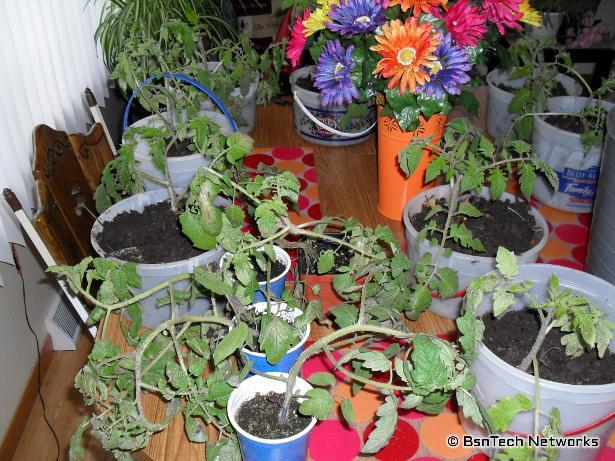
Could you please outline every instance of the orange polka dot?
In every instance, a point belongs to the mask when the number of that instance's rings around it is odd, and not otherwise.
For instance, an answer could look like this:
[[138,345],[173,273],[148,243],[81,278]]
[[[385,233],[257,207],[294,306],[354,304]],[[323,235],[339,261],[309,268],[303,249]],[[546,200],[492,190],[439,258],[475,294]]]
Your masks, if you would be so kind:
[[608,445],[614,448],[615,448],[615,431],[613,431],[610,436],[610,437],[608,441]]
[[315,184],[305,189],[304,193],[313,200],[317,202],[319,202],[319,193],[318,188]]
[[371,420],[375,417],[376,412],[384,400],[384,397],[376,390],[368,388],[364,388],[355,395],[352,395],[352,384],[343,382],[337,385],[334,389],[336,396],[337,411],[341,415],[339,407],[343,399],[350,399],[353,405],[355,413],[355,418],[357,422],[363,422]]
[[545,257],[549,259],[563,259],[567,258],[571,250],[569,245],[563,241],[556,237],[551,236],[543,249],[540,254],[543,258]]
[[539,210],[550,223],[555,226],[559,224],[570,223],[576,223],[578,220],[578,214],[561,210],[556,209],[545,205],[546,206],[539,207]]
[[280,170],[284,170],[289,171],[297,175],[301,175],[304,171],[306,167],[301,161],[293,160],[281,160],[275,162],[275,166]]
[[459,421],[457,413],[443,413],[436,416],[431,416],[424,419],[420,427],[420,437],[423,444],[433,453],[444,458],[458,458],[466,456],[473,452],[473,449],[460,447],[448,447],[447,440],[450,435],[456,435],[461,441],[465,432]]
[[296,212],[290,210],[289,214],[289,218],[292,223],[296,225],[299,224],[306,223],[304,222],[312,221],[312,218],[309,216],[301,214],[297,214]]

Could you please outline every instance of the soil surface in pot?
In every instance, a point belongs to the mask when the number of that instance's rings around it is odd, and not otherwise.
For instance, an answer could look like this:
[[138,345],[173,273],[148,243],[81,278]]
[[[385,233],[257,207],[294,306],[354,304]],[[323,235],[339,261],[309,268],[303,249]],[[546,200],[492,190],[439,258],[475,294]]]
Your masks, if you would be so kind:
[[[557,81],[554,87],[549,96],[551,97],[562,96],[567,96],[568,92],[561,82]],[[496,83],[495,86],[507,92],[513,94],[520,88],[516,88],[506,84],[507,83]]]
[[[475,252],[471,249],[465,248],[451,239],[447,240],[446,247],[458,253],[478,256],[495,257],[499,246],[503,246],[518,255],[530,249],[538,243],[542,237],[541,229],[537,226],[535,218],[531,213],[531,206],[525,201],[512,202],[508,200],[499,200],[493,201],[473,195],[468,202],[480,210],[483,216],[474,218],[458,214],[452,221],[458,224],[463,223],[471,232],[473,237],[479,239],[485,248],[486,252]],[[429,221],[423,221],[431,209],[428,203],[424,203],[421,212],[410,216],[411,222],[414,228],[420,231]],[[435,215],[438,229],[443,229],[446,221],[446,211],[444,210]],[[435,238],[439,239],[440,233],[434,233],[427,238]],[[446,205],[445,199],[440,199],[436,202],[441,205]]]
[[[286,267],[285,262],[281,260],[277,260],[272,263],[270,271],[270,280],[272,280],[280,275],[285,271]],[[254,259],[253,259],[252,263],[256,273],[257,281],[260,282],[266,282],[267,278],[267,273],[261,269]]]
[[[549,124],[566,131],[573,133],[580,134],[584,133],[586,129],[583,124],[580,117],[565,115],[567,116],[549,116],[544,119]],[[596,123],[596,119],[593,117],[587,119],[589,127],[593,127]]]
[[[559,329],[555,328],[549,332],[537,356],[538,357],[540,378],[560,383],[579,385],[595,385],[615,383],[615,355],[607,349],[602,359],[599,358],[595,349],[584,353],[579,357],[571,358],[565,354],[565,347],[561,345],[561,339],[563,335]],[[540,329],[540,322],[537,312],[528,310],[522,310],[509,312],[497,319],[490,313],[482,317],[485,327],[483,342],[494,354],[512,366],[517,367],[530,350]],[[527,372],[533,374],[532,366]]]
[[[298,257],[298,269],[300,274],[309,275],[316,275],[337,274],[339,266],[348,266],[353,255],[352,251],[346,247],[342,247],[338,244],[330,241],[313,239],[306,239],[305,244],[305,248],[299,249],[297,253]],[[325,274],[319,274],[317,268],[318,258],[327,250],[334,250],[334,265],[332,269]],[[341,235],[336,235],[337,238],[341,238]]]
[[191,242],[182,232],[177,213],[172,213],[168,200],[146,206],[142,213],[133,210],[119,214],[112,221],[104,222],[103,230],[98,237],[98,243],[107,256],[136,263],[153,264],[181,261],[200,255],[204,252],[194,247]]
[[258,394],[250,400],[243,403],[238,410],[235,416],[237,422],[240,427],[250,434],[265,439],[280,439],[289,437],[299,433],[307,427],[311,421],[311,417],[302,415],[298,411],[300,404],[296,399],[293,399],[290,406],[290,413],[288,422],[281,424],[279,420],[279,413],[284,397],[283,393],[270,392],[267,394]]
[[[185,139],[181,141],[176,140],[171,146],[166,156],[170,158],[175,157],[181,157],[195,154],[191,151],[190,151],[188,147],[193,142],[189,139]],[[170,139],[167,139],[166,142],[170,142]]]
[[309,74],[308,76],[304,76],[299,78],[296,83],[299,87],[305,90],[317,93],[321,92],[320,91],[320,90],[314,86],[313,78]]

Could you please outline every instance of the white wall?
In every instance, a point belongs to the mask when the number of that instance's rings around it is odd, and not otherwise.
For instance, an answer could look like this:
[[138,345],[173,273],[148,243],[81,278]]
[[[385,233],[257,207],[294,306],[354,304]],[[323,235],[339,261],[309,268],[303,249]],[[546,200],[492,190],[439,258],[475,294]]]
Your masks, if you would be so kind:
[[[27,327],[24,311],[21,280],[15,268],[6,264],[0,263],[0,276],[4,282],[4,286],[0,288],[0,429],[0,441],[4,438],[31,374],[37,363],[37,356],[34,338]],[[45,274],[39,261],[28,247],[17,246],[17,251],[26,284],[26,298],[30,321],[39,339],[42,348],[48,332],[44,322],[51,308],[57,304],[59,297],[55,282]]]

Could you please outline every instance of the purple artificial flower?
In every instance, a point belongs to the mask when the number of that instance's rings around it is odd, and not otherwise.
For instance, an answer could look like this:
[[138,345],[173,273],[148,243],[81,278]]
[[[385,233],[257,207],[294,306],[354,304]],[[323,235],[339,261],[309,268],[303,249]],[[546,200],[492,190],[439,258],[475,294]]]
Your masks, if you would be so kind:
[[421,86],[417,87],[417,93],[422,92],[431,97],[442,100],[446,94],[459,95],[461,92],[460,86],[470,81],[470,77],[468,73],[472,66],[469,62],[470,57],[467,51],[463,48],[452,44],[452,38],[450,33],[446,33],[443,38],[435,53],[438,58],[437,65],[430,70],[430,81]]
[[316,88],[320,89],[321,95],[321,102],[323,106],[350,104],[354,98],[359,99],[359,93],[351,78],[351,71],[355,67],[355,63],[352,58],[352,53],[355,47],[351,45],[345,51],[338,39],[334,41],[328,41],[318,60],[314,77],[314,84]]
[[331,21],[325,23],[326,27],[331,31],[349,35],[364,34],[372,32],[379,26],[386,22],[386,18],[382,6],[372,0],[341,0],[339,5],[333,4],[328,15]]

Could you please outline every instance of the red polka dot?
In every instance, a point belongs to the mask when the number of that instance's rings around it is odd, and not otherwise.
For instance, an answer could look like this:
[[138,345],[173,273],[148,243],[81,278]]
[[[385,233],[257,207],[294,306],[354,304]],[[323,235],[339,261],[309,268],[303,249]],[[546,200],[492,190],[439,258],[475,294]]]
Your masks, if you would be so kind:
[[558,265],[582,271],[584,270],[584,265],[571,261],[563,259],[558,259],[550,261],[550,264]]
[[411,461],[443,461],[439,458],[431,457],[422,457],[418,458],[415,458]]
[[300,185],[300,190],[302,191],[306,189],[308,185],[308,183],[302,178],[298,178]]
[[321,219],[322,217],[321,211],[320,208],[320,204],[316,204],[311,206],[308,210],[308,215],[313,219]]
[[544,263],[544,259],[540,256],[538,257],[536,262],[539,263]]
[[314,155],[313,153],[309,153],[304,156],[303,159],[302,158],[304,164],[310,166],[314,166],[315,164]]
[[486,455],[482,453],[477,454],[473,455],[466,460],[468,461],[489,461],[489,457]]
[[615,459],[615,448],[607,447],[602,449],[599,456],[596,460],[597,461],[614,461]]
[[309,456],[314,461],[330,461],[334,459],[337,461],[352,461],[359,454],[360,448],[360,437],[354,428],[344,424],[339,421],[326,420],[318,423],[313,430],[309,442]]
[[307,208],[310,204],[310,200],[306,197],[302,195],[300,195],[298,201],[298,206],[300,210],[303,210]]
[[588,228],[591,226],[592,217],[592,213],[586,213],[582,214],[579,214],[578,220],[580,224]]
[[243,164],[251,168],[257,168],[260,162],[270,166],[274,163],[274,159],[270,156],[265,154],[251,154],[245,158]]
[[563,241],[577,245],[586,244],[588,240],[589,236],[588,229],[579,225],[571,224],[564,224],[555,228],[555,234]]
[[[373,456],[382,461],[405,461],[412,457],[417,451],[419,447],[419,438],[415,429],[406,421],[399,419],[395,430],[393,436],[385,447]],[[375,427],[375,423],[373,421],[365,430],[363,438],[365,442]]]
[[295,147],[284,147],[282,148],[274,148],[271,153],[275,158],[282,160],[290,160],[297,159],[303,156],[304,152],[301,148]]
[[587,252],[587,246],[585,245],[581,245],[576,247],[571,252],[574,259],[581,264],[584,265],[585,263]]
[[315,168],[311,168],[304,172],[304,177],[308,182],[317,183],[316,170]]

